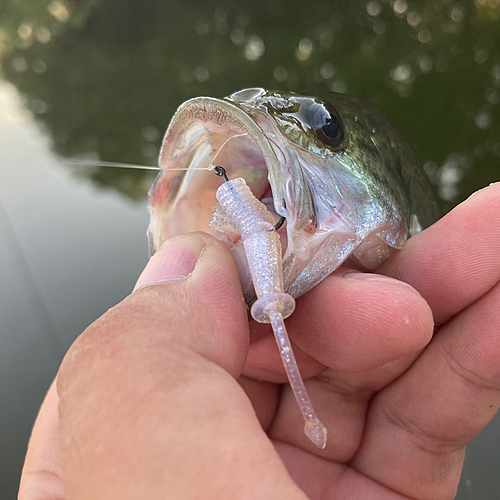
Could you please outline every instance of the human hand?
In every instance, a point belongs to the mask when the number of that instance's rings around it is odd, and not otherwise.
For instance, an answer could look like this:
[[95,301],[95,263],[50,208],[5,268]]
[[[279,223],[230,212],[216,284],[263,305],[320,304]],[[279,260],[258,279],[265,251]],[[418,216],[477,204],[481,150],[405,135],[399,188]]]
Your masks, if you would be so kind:
[[57,378],[60,423],[57,414],[58,397],[53,385],[41,409],[29,447],[20,490],[20,499],[219,499],[302,499],[306,498],[401,499],[453,499],[463,463],[465,445],[490,421],[500,404],[500,183],[478,192],[430,228],[409,240],[405,247],[380,268],[379,275],[340,272],[329,277],[297,302],[297,310],[286,323],[315,409],[329,432],[327,448],[319,450],[302,434],[303,422],[286,380],[276,346],[267,326],[248,322],[234,264],[222,246],[207,235],[190,235],[170,241],[153,257],[138,283],[143,286],[88,328],[68,351]]

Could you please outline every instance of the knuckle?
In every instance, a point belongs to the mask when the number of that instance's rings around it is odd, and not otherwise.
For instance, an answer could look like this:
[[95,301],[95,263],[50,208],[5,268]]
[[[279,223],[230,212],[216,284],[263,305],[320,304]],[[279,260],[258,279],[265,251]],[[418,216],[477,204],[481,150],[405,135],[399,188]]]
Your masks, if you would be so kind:
[[464,383],[468,386],[473,386],[472,389],[500,391],[500,349],[497,353],[495,349],[485,351],[481,357],[481,364],[474,367],[468,367],[464,361],[460,360],[453,350],[448,349],[444,357],[450,370]]
[[402,410],[384,406],[382,409],[383,417],[391,424],[405,432],[411,440],[413,445],[423,452],[431,455],[438,456],[448,455],[463,449],[465,443],[459,442],[453,438],[448,439],[441,431],[435,431],[431,428],[422,424],[420,420],[412,415]]

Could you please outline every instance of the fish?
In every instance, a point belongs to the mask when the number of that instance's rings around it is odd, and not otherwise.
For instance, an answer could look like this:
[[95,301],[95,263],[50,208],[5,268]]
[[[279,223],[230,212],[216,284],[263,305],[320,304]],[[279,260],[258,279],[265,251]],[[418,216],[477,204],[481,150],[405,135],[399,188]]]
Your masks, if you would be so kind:
[[163,140],[159,160],[160,172],[149,193],[150,222],[148,232],[150,251],[153,255],[167,239],[183,233],[202,231],[211,233],[229,249],[237,266],[246,303],[250,305],[256,299],[248,263],[238,231],[221,211],[215,196],[221,179],[209,172],[219,165],[223,166],[229,178],[243,177],[253,194],[275,217],[277,226],[286,221],[278,230],[283,253],[282,268],[285,292],[296,298],[303,295],[344,264],[363,270],[375,270],[395,251],[402,248],[408,238],[435,222],[442,213],[427,175],[413,150],[382,114],[358,98],[342,93],[311,95],[249,87],[223,98],[197,97],[182,103],[173,116]]

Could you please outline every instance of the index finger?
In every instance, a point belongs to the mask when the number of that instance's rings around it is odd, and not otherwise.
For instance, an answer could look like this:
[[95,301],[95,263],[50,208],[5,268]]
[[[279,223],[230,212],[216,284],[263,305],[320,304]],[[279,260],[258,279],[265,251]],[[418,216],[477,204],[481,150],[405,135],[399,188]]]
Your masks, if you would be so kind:
[[432,226],[413,237],[407,242],[401,251],[397,253],[377,271],[403,281],[413,286],[429,304],[437,324],[442,324],[482,296],[495,285],[500,276],[500,252],[498,246],[500,239],[500,181],[475,193]]

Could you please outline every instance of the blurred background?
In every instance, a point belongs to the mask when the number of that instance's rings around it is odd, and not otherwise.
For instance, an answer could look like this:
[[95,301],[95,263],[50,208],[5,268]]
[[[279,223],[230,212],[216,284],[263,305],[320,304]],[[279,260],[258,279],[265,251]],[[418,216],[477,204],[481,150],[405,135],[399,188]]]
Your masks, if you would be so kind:
[[[155,172],[68,166],[69,159],[122,162],[155,165],[163,132],[178,104],[197,95],[223,96],[242,88],[256,86],[287,90],[347,92],[364,98],[385,114],[417,150],[447,211],[474,191],[500,178],[500,0],[344,0],[340,1],[258,0],[239,2],[227,0],[167,0],[146,2],[139,0],[2,0],[0,7],[0,279],[0,498],[15,498],[25,450],[36,411],[65,351],[76,337],[92,321],[130,292],[147,259],[147,192]],[[499,417],[470,445],[457,499],[494,499],[500,490],[500,421]]]

